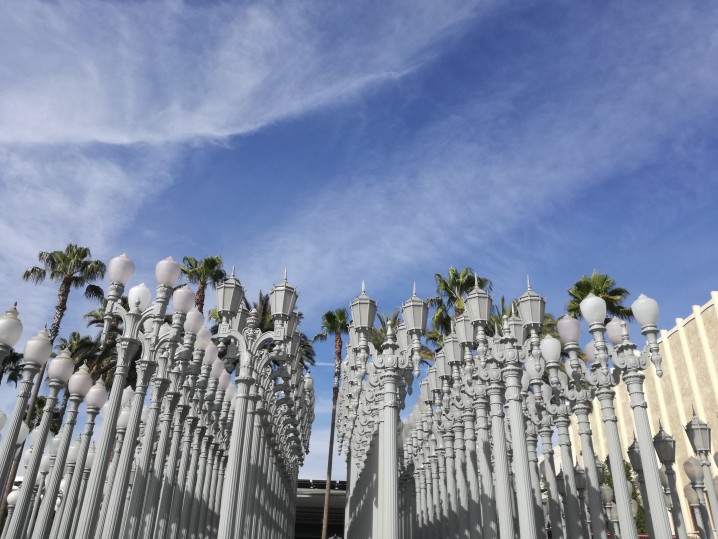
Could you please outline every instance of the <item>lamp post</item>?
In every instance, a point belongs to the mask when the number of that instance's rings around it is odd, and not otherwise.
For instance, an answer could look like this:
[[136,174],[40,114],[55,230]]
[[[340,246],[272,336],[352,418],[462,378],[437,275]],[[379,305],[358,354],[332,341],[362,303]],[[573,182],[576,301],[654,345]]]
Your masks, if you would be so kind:
[[[33,539],[45,539],[49,533],[53,514],[55,509],[55,502],[63,475],[63,470],[70,445],[80,404],[92,387],[92,379],[86,366],[82,365],[77,372],[71,375],[67,383],[67,390],[69,394],[69,405],[65,422],[62,428],[62,436],[55,460],[55,464],[46,485],[44,497],[37,520],[33,528]],[[70,374],[74,366],[68,352],[64,351],[67,361],[65,367]],[[51,370],[56,359],[51,362],[47,375],[52,376]]]
[[707,539],[706,528],[704,522],[704,511],[697,491],[695,487],[691,485],[685,485],[684,490],[684,494],[691,510],[696,524],[698,539]]
[[[627,448],[627,452],[631,466],[637,477],[641,498],[643,504],[646,524],[647,526],[649,535],[654,537],[653,527],[651,518],[650,509],[647,504],[648,496],[646,485],[643,472],[639,446],[637,441],[634,436],[633,443]],[[655,437],[654,439],[654,448],[655,446]]]
[[[636,320],[640,324],[642,333],[646,338],[646,344],[642,352],[638,352],[635,345],[629,340],[628,324],[614,317],[606,327],[606,332],[614,347],[612,358],[613,364],[620,371],[627,388],[633,413],[639,447],[647,448],[639,452],[648,496],[647,502],[649,506],[653,532],[657,538],[670,539],[672,534],[663,497],[661,493],[661,486],[655,454],[653,450],[653,436],[651,432],[643,387],[645,376],[643,372],[646,368],[649,360],[653,363],[657,377],[662,377],[661,358],[657,341],[658,331],[657,327],[658,303],[654,300],[642,294],[633,303],[631,308]],[[600,331],[593,331],[594,341]]]
[[[619,382],[620,370],[614,369],[612,373],[609,369],[609,355],[608,344],[605,339],[606,328],[604,324],[606,316],[606,302],[601,298],[590,293],[580,304],[581,314],[589,325],[589,330],[593,338],[591,349],[587,347],[587,357],[596,363],[595,370],[591,373],[586,373],[586,380],[596,388],[595,394],[599,401],[601,408],[601,414],[608,443],[611,471],[614,483],[614,491],[620,527],[627,537],[633,537],[637,535],[637,529],[631,514],[629,488],[623,468],[623,458],[614,401],[615,393],[613,389]],[[636,399],[637,406],[640,405],[639,398]]]
[[[34,337],[26,342],[23,355],[23,369],[22,378],[15,405],[8,427],[0,447],[0,485],[6,485],[16,448],[16,443],[20,443],[19,438],[23,422],[23,417],[29,398],[35,376],[48,360],[51,353],[51,343],[47,332],[44,328]],[[3,323],[7,329],[8,324],[12,331],[18,331],[11,314],[10,321],[6,318]]]
[[[49,430],[58,393],[65,386],[72,375],[74,368],[74,363],[66,350],[58,356],[50,361],[48,369],[50,392],[47,397],[35,442],[36,447],[40,448],[44,446]],[[42,456],[42,450],[33,452],[24,476],[14,513],[8,531],[9,537],[19,537],[24,529],[31,498]],[[59,454],[59,461],[56,455],[55,468],[51,476],[61,476],[64,465],[64,460],[68,445],[61,445]],[[71,436],[71,427],[68,434]]]
[[[577,419],[579,435],[584,462],[591,463],[596,460],[592,439],[592,434],[589,416],[593,399],[593,390],[587,379],[592,377],[584,362],[580,360],[578,356],[581,327],[580,322],[576,319],[567,315],[559,319],[557,323],[557,329],[560,337],[564,344],[564,349],[568,355],[568,359],[565,363],[567,369],[569,389],[567,393],[574,404],[573,409]],[[601,507],[600,479],[595,466],[587,465],[585,470],[586,474],[586,485],[588,496],[589,512],[591,516],[591,528],[594,538],[606,539],[606,532]]]
[[669,492],[672,503],[671,511],[673,519],[676,534],[679,539],[687,539],[687,532],[681,506],[680,498],[677,491],[676,476],[673,467],[675,463],[675,439],[666,432],[661,425],[653,440],[654,447],[659,460],[664,467],[669,486]]
[[[710,506],[711,514],[716,515],[718,511],[718,500],[712,478],[709,456],[711,452],[711,430],[708,424],[697,417],[694,410],[692,419],[688,423],[685,428],[686,433],[694,453],[696,453],[703,469],[705,490],[708,495],[708,501]],[[710,528],[710,520],[705,524]]]
[[[85,463],[88,459],[88,454],[95,424],[95,420],[101,408],[107,402],[108,394],[103,380],[98,380],[89,390],[85,397],[87,418],[85,422],[75,468],[65,499],[64,508],[59,519],[56,515],[53,525],[52,539],[66,539],[70,536],[70,532],[75,520],[77,506],[82,504],[81,485],[85,471]],[[48,503],[48,514],[54,508],[54,504]],[[55,531],[55,523],[57,523],[57,530]]]
[[705,539],[710,536],[711,525],[704,494],[705,485],[704,472],[701,462],[694,457],[689,457],[684,463],[684,470],[691,483],[697,503],[697,509],[695,503],[692,503],[692,496],[687,488],[685,489],[686,497],[689,498],[689,504],[693,510],[699,531]]

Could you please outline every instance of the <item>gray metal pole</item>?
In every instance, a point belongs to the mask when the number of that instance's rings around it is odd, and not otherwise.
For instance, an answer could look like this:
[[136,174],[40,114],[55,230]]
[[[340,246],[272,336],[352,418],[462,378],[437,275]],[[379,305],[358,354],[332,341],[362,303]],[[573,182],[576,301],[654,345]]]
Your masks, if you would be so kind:
[[[25,472],[12,518],[7,533],[10,538],[22,537],[25,526],[25,522],[30,506],[30,502],[42,456],[42,452],[49,430],[58,393],[64,384],[56,380],[50,380],[50,392],[47,397],[41,420],[35,440],[34,445],[38,450],[32,452],[28,465]],[[62,462],[54,469],[61,475],[64,465],[64,455],[60,455],[58,447],[58,456],[62,457]]]
[[23,366],[22,380],[21,381],[12,416],[8,424],[8,428],[2,440],[2,444],[0,448],[0,486],[6,486],[16,451],[16,443],[20,430],[23,419],[33,386],[33,382],[38,370],[37,366],[31,363],[25,362]]
[[117,364],[107,405],[107,409],[104,419],[102,433],[96,452],[95,462],[91,471],[86,488],[86,501],[81,505],[76,531],[75,539],[95,539],[95,526],[99,517],[98,507],[102,499],[101,489],[105,481],[109,459],[115,437],[117,423],[122,395],[125,385],[130,360],[139,348],[139,341],[121,336],[117,346]]
[[[57,539],[67,539],[69,535],[76,511],[77,504],[81,501],[78,497],[85,463],[89,449],[91,440],[94,430],[95,420],[99,411],[97,408],[87,407],[87,418],[82,435],[74,473],[70,483],[66,497],[65,509],[60,516],[60,523],[57,531],[54,537]],[[58,520],[57,514],[54,520]],[[51,508],[52,507],[48,507],[48,512]]]
[[[630,367],[624,372],[623,379],[627,386],[634,417],[643,470],[643,476],[645,480],[648,497],[648,501],[655,537],[659,539],[672,539],[672,534],[664,499],[653,442],[653,436],[651,432],[643,389],[643,381],[645,377],[641,371]],[[620,527],[625,531],[623,522]]]
[[242,464],[242,454],[244,450],[244,440],[245,424],[247,420],[249,403],[249,390],[253,381],[251,366],[247,364],[241,364],[238,375],[235,380],[237,387],[235,413],[229,449],[228,460],[222,495],[222,503],[220,511],[220,521],[218,531],[218,539],[235,539],[235,512],[237,508],[239,481]]

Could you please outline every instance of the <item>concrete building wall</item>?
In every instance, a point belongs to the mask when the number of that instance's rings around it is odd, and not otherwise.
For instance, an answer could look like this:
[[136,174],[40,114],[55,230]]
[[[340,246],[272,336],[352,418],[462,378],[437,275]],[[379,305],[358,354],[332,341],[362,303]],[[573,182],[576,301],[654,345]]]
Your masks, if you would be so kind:
[[[663,360],[663,378],[658,378],[651,363],[646,370],[645,392],[652,432],[656,433],[660,425],[676,439],[676,468],[680,494],[688,481],[683,470],[683,462],[693,453],[683,427],[691,420],[693,408],[700,418],[711,425],[712,446],[714,451],[718,450],[718,292],[713,291],[710,300],[703,306],[694,306],[688,318],[677,318],[672,329],[662,331],[659,344]],[[633,441],[634,423],[626,387],[622,382],[616,389],[616,407],[623,452]],[[602,461],[607,456],[607,445],[600,416],[598,400],[594,400],[594,407],[591,419],[595,452]],[[582,464],[579,440],[574,416],[571,432],[574,453]],[[691,521],[687,505],[683,502],[684,515]],[[635,342],[642,342],[641,336],[635,336]]]

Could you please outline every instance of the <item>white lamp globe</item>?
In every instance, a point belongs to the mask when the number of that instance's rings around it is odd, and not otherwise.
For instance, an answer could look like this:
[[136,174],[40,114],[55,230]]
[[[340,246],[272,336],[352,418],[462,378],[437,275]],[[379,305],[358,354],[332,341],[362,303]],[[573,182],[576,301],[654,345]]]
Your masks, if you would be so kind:
[[216,345],[211,341],[206,347],[203,360],[203,364],[209,366],[213,366],[214,362],[218,360],[218,349]]
[[186,319],[184,325],[184,330],[189,333],[196,334],[204,327],[204,315],[194,306],[187,314]]
[[171,257],[158,261],[155,267],[155,276],[158,284],[170,287],[174,287],[180,276],[181,270],[180,264]]
[[30,458],[33,453],[33,449],[34,448],[30,447],[23,451],[21,458],[21,464],[26,467],[28,465]]
[[568,315],[561,318],[557,323],[557,329],[561,340],[565,343],[578,343],[581,332],[581,325],[578,319]]
[[49,443],[49,452],[51,456],[55,456],[57,453],[59,446],[61,442],[61,437],[59,433],[52,437],[52,438]]
[[636,320],[642,327],[657,325],[659,310],[657,301],[642,294],[631,304],[631,309]]
[[4,411],[0,410],[0,430],[2,430],[7,421],[7,417]]
[[540,342],[540,350],[542,355],[546,362],[558,362],[561,354],[561,344],[559,340],[550,335],[546,335]]
[[173,292],[172,299],[173,306],[175,311],[181,313],[188,313],[194,305],[195,299],[195,293],[187,286],[183,286]]
[[85,401],[88,407],[100,409],[106,404],[108,397],[108,393],[105,385],[102,380],[98,380],[87,393]]
[[621,320],[617,317],[613,317],[607,325],[606,323],[606,333],[609,339],[613,345],[617,345],[623,342],[623,325]]
[[29,441],[29,446],[32,447],[34,446],[37,439],[38,433],[39,435],[39,431],[36,427],[29,432],[29,433],[27,437],[28,443]]
[[124,405],[118,417],[117,422],[117,429],[124,430],[127,428],[129,422],[130,416],[130,405]]
[[222,372],[224,372],[224,364],[221,359],[217,359],[213,362],[210,374],[211,379],[218,379]]
[[223,369],[219,377],[218,382],[218,389],[222,391],[226,390],[230,384],[231,379],[230,375],[227,371]]
[[596,352],[594,341],[591,341],[585,346],[584,351],[586,356],[589,364],[593,364],[596,360],[595,356]]
[[95,457],[96,453],[95,444],[93,443],[88,450],[85,462],[84,468],[85,470],[89,470],[91,469],[94,462]]
[[211,332],[206,326],[202,326],[202,328],[197,332],[197,336],[195,342],[195,348],[199,350],[205,350],[211,342]]
[[111,282],[119,283],[125,286],[134,273],[135,269],[135,265],[131,259],[124,253],[111,259],[108,265],[108,275]]
[[73,465],[77,462],[77,458],[79,450],[80,443],[76,440],[69,445],[67,456],[67,464]]
[[136,308],[140,311],[144,311],[149,305],[152,299],[152,291],[143,283],[133,286],[128,293],[128,303],[131,311]]
[[68,382],[74,371],[74,362],[71,357],[69,351],[65,349],[57,356],[50,361],[48,367],[48,378],[51,380],[57,380],[65,384]]
[[18,445],[23,444],[25,440],[29,433],[29,428],[27,424],[23,422],[22,422],[20,426],[20,427],[16,441],[17,446]]
[[83,364],[70,378],[68,382],[68,390],[71,395],[78,395],[84,398],[93,386],[93,380],[86,365]]
[[36,336],[28,340],[25,346],[23,354],[25,362],[34,364],[39,368],[45,365],[51,354],[52,350],[52,345],[46,330],[42,328]]
[[602,324],[606,317],[606,301],[592,293],[589,293],[587,297],[582,300],[579,305],[581,313],[584,318],[589,325],[598,324]]
[[12,348],[17,344],[22,334],[23,327],[21,322],[18,317],[18,312],[15,305],[5,312],[0,318],[0,343]]
[[129,405],[132,401],[134,397],[135,393],[132,387],[131,386],[127,386],[123,391],[122,395],[121,404],[123,406]]
[[17,502],[19,495],[19,490],[15,490],[11,491],[7,498],[7,503],[8,507],[10,507],[14,508]]
[[50,456],[48,455],[43,455],[40,462],[39,471],[42,474],[46,474],[49,472],[50,468]]

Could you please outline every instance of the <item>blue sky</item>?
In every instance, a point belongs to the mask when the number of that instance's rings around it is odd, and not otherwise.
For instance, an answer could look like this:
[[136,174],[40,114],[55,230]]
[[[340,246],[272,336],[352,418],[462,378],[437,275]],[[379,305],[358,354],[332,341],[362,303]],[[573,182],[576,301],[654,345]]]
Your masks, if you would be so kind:
[[[19,277],[40,250],[55,250],[72,241],[87,245],[103,260],[125,251],[138,263],[137,280],[151,284],[154,261],[164,257],[221,255],[228,266],[234,265],[251,298],[280,279],[285,266],[300,295],[307,334],[315,334],[322,312],[348,304],[365,279],[368,292],[389,312],[409,295],[414,280],[421,297],[433,294],[433,272],[469,265],[493,280],[496,296],[514,297],[523,291],[527,272],[553,313],[561,315],[569,284],[594,269],[608,272],[636,295],[643,291],[659,300],[663,328],[705,300],[716,286],[718,203],[718,8],[709,3],[396,1],[386,2],[97,2],[8,2],[0,6],[0,199],[5,202],[0,217],[0,304],[18,301],[28,336],[51,319],[56,289],[22,283]],[[313,443],[304,476],[323,477],[329,416],[330,368],[316,367],[318,406]],[[62,331],[84,327],[80,316],[92,307],[76,294]],[[332,346],[320,345],[319,362],[331,362]],[[1,402],[12,401],[13,388],[3,387]]]

